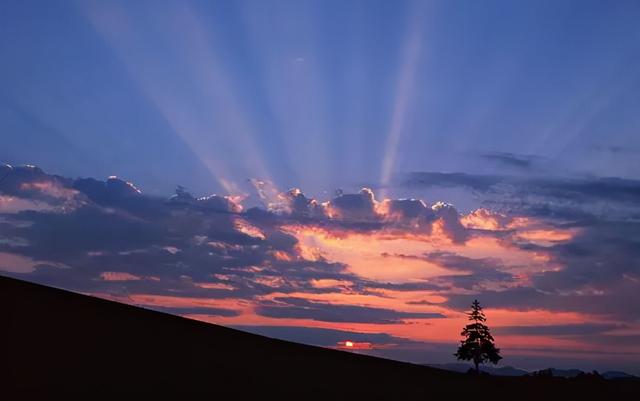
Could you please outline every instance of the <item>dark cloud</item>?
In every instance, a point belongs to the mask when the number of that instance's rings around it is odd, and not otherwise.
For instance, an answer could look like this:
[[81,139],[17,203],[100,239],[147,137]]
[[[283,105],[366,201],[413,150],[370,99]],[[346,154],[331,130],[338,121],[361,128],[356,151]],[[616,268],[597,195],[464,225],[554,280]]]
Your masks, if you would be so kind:
[[73,183],[73,187],[87,195],[93,201],[99,204],[112,204],[123,199],[141,197],[142,192],[131,183],[114,177],[110,177],[105,181],[101,181],[91,178],[78,179]]
[[63,210],[66,208],[74,207],[84,202],[84,196],[71,188],[72,180],[60,176],[47,174],[42,169],[31,165],[15,167],[8,165],[0,165],[0,195],[11,196],[30,201],[41,202],[50,206]]
[[578,312],[595,315],[600,315],[610,318],[625,321],[637,321],[640,317],[640,313],[635,303],[628,301],[637,299],[637,295],[640,290],[638,283],[630,281],[621,281],[607,288],[606,292],[601,293],[588,290],[559,292],[545,292],[533,287],[516,287],[503,290],[485,290],[477,291],[472,294],[450,293],[446,294],[447,299],[446,306],[462,311],[468,310],[473,300],[478,299],[486,308],[497,308],[522,311],[543,310],[562,312]]
[[504,271],[505,267],[500,259],[494,258],[471,258],[445,252],[433,252],[424,255],[424,259],[443,267],[468,274],[456,275],[440,276],[439,280],[449,283],[454,287],[461,288],[469,290],[476,289],[489,284],[493,286],[508,284],[516,281],[515,278],[511,273]]
[[211,316],[231,317],[240,315],[240,311],[230,309],[207,307],[168,307],[154,306],[150,307],[144,306],[146,308],[162,312],[181,315],[199,314]]
[[[548,246],[542,246],[512,237],[506,232],[501,237],[501,242],[507,246],[512,245],[526,250],[543,252],[550,257],[550,263],[559,267],[531,275],[531,286],[498,290],[479,287],[483,273],[488,273],[487,282],[509,281],[509,277],[499,269],[476,269],[470,264],[464,268],[474,272],[472,276],[449,279],[462,288],[475,290],[474,295],[450,293],[448,304],[463,311],[475,297],[490,306],[518,310],[544,309],[555,311],[573,311],[599,314],[634,320],[640,318],[637,308],[630,307],[626,299],[636,299],[640,289],[640,181],[616,178],[598,178],[524,177],[464,174],[415,173],[405,176],[404,186],[456,186],[473,190],[484,202],[509,213],[540,218],[552,227],[575,230],[573,238]],[[449,256],[439,256],[437,262],[452,268],[469,262]]]
[[427,221],[433,221],[436,217],[434,211],[425,204],[422,200],[416,199],[391,199],[386,201],[386,204],[388,211],[389,218],[394,219],[394,218],[401,221],[407,220],[420,219]]
[[465,227],[461,224],[458,212],[453,205],[441,202],[437,202],[432,208],[437,219],[442,222],[442,229],[447,236],[455,243],[462,243],[466,241],[469,235],[469,233]]
[[506,177],[487,175],[479,175],[463,173],[419,172],[413,172],[403,176],[400,181],[400,185],[412,188],[445,187],[462,187],[484,192],[489,190],[494,186],[504,181]]
[[632,147],[624,146],[607,145],[605,146],[600,145],[591,146],[591,149],[602,152],[616,154],[616,155],[623,154],[628,154],[632,155],[635,154],[640,153],[640,149]]
[[382,257],[391,257],[411,259],[424,260],[454,271],[467,273],[468,274],[445,275],[439,276],[428,283],[407,283],[412,290],[442,290],[454,288],[461,288],[469,290],[483,288],[484,285],[489,284],[493,286],[515,282],[515,277],[510,273],[503,270],[507,269],[499,258],[471,258],[448,252],[432,252],[422,255],[416,255],[392,254],[383,253]]
[[504,167],[516,168],[517,169],[527,170],[533,168],[535,162],[538,158],[534,156],[528,155],[517,155],[513,153],[503,152],[494,152],[490,153],[486,153],[482,155],[483,158]]
[[422,281],[418,282],[393,283],[371,282],[365,282],[368,288],[377,289],[385,289],[397,291],[435,291],[442,290],[446,288],[442,285],[435,282],[429,281]]
[[[640,311],[627,301],[636,298],[640,290],[640,223],[632,221],[623,222],[593,219],[572,227],[579,229],[570,241],[561,242],[548,247],[537,247],[530,244],[515,244],[523,249],[544,251],[550,258],[550,263],[561,267],[530,275],[531,287],[510,289],[505,291],[478,292],[477,297],[496,306],[517,309],[542,309],[562,311],[576,311],[593,314],[609,315],[629,321],[640,319]],[[458,302],[468,303],[472,298],[451,294],[450,301],[460,306]]]
[[406,319],[421,319],[442,318],[446,317],[439,313],[402,312],[389,309],[349,305],[333,304],[317,301],[312,301],[300,298],[292,297],[278,297],[273,301],[265,302],[256,309],[257,313],[263,316],[277,318],[288,318],[311,319],[320,321],[335,322],[368,323],[388,324],[401,323]]
[[164,228],[157,224],[136,219],[115,211],[98,208],[91,206],[82,206],[74,211],[67,213],[47,213],[27,211],[14,215],[14,219],[28,221],[30,225],[13,229],[13,234],[27,240],[28,246],[17,247],[12,251],[29,256],[62,262],[71,257],[91,251],[122,251],[146,247],[156,244],[163,245],[166,233]]
[[[447,295],[448,299],[446,303],[449,307],[462,311],[468,310],[474,300],[479,299],[485,308],[501,308],[521,310],[527,310],[544,309],[548,308],[549,304],[553,305],[553,299],[547,299],[544,293],[530,287],[515,287],[503,291],[487,290],[480,291],[473,294],[460,294],[450,293]],[[561,309],[565,307],[560,305]]]
[[294,188],[281,195],[281,196],[285,202],[281,210],[282,211],[289,214],[295,218],[312,219],[322,218],[326,217],[326,211],[315,199],[307,198],[300,189]]
[[[592,335],[586,336],[581,338],[582,341],[589,343],[596,344],[599,346],[618,347],[618,346],[633,347],[637,346],[640,342],[640,334],[609,334],[595,333]],[[634,353],[640,355],[640,352]],[[628,353],[633,354],[633,351]]]
[[564,336],[587,335],[599,334],[624,327],[618,324],[590,323],[584,323],[582,324],[548,325],[522,326],[502,326],[494,327],[493,331],[497,334],[508,335],[546,336]]
[[400,185],[411,187],[461,187],[470,189],[491,197],[490,201],[524,209],[556,202],[564,202],[563,206],[569,205],[579,209],[586,203],[615,202],[626,205],[637,205],[640,200],[640,181],[632,179],[587,177],[577,178],[547,177],[524,177],[493,175],[483,175],[460,173],[417,172],[408,174],[401,180]]
[[408,305],[439,305],[439,303],[434,302],[426,300],[420,300],[416,301],[406,301],[405,303]]
[[534,277],[534,284],[543,291],[556,291],[577,290],[587,288],[596,291],[600,290],[606,292],[609,287],[625,281],[633,283],[633,278],[640,276],[640,222],[616,222],[598,221],[582,227],[580,232],[569,242],[555,245],[548,250],[554,261],[565,267],[561,270],[544,272]]
[[18,196],[31,197],[44,197],[45,194],[32,184],[40,183],[58,187],[70,187],[72,180],[59,176],[48,174],[38,167],[29,165],[15,167],[5,164],[0,166],[0,191],[5,194]]
[[375,198],[373,192],[369,189],[364,188],[358,194],[340,194],[331,201],[331,206],[338,214],[340,219],[355,221],[363,221],[368,222],[377,220],[378,216],[375,212]]

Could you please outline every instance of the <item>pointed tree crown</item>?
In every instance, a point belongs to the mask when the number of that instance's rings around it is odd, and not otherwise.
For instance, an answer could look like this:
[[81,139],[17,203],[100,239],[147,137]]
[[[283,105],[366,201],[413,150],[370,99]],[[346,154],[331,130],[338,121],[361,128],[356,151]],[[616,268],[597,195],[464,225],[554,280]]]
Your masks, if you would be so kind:
[[472,309],[470,313],[468,313],[469,319],[469,320],[473,320],[477,322],[479,321],[481,322],[485,322],[486,320],[483,310],[478,300],[474,300],[472,304]]

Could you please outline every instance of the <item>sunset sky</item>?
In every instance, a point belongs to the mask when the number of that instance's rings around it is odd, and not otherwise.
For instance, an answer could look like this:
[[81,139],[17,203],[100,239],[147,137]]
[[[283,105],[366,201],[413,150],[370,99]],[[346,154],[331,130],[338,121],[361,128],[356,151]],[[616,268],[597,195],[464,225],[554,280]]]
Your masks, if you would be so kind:
[[0,14],[0,274],[295,341],[421,363],[454,363],[453,354],[471,302],[480,300],[504,358],[500,363],[532,370],[549,367],[628,371],[640,375],[640,88],[640,4],[636,1],[258,1],[2,1]]

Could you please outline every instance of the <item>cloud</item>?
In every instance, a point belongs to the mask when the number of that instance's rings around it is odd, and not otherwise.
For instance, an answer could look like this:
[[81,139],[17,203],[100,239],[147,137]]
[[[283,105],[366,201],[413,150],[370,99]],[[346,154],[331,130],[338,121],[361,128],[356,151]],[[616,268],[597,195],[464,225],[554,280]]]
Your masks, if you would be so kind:
[[517,155],[513,153],[503,152],[494,152],[490,153],[486,153],[482,155],[483,158],[489,161],[497,164],[501,166],[506,167],[524,170],[528,170],[533,168],[535,163],[538,158],[534,156],[528,155]]
[[460,215],[453,205],[442,202],[437,202],[430,206],[420,199],[385,199],[379,202],[370,188],[363,188],[358,193],[350,194],[339,191],[335,197],[328,201],[322,202],[307,197],[298,189],[293,189],[278,196],[279,201],[270,203],[268,209],[281,217],[292,217],[296,223],[326,227],[337,230],[364,232],[408,232],[424,234],[429,234],[436,228],[438,233],[456,243],[464,242],[468,237],[466,227],[461,224]]
[[501,260],[494,258],[471,258],[446,252],[434,252],[424,255],[424,259],[438,265],[455,271],[467,273],[439,277],[439,280],[448,283],[454,287],[463,288],[468,290],[480,288],[487,285],[494,287],[512,283],[516,281],[514,276],[510,273],[505,271],[506,269]]
[[[458,288],[469,290],[474,289],[478,290],[489,286],[493,288],[504,286],[508,287],[517,282],[516,277],[508,271],[501,260],[497,258],[471,258],[448,252],[435,251],[419,256],[415,255],[393,254],[384,253],[380,256],[404,259],[422,260],[457,273],[449,275],[440,275],[426,282],[417,282],[397,284],[389,284],[383,285],[379,283],[370,285],[374,288],[381,288],[410,291],[425,290],[443,291]],[[435,305],[435,303],[427,301],[413,301],[406,304],[413,305]]]
[[125,272],[115,272],[105,271],[100,274],[100,278],[106,281],[134,281],[141,280],[142,277]]
[[569,292],[564,294],[559,292],[544,292],[534,287],[519,286],[503,290],[485,290],[477,291],[471,294],[455,293],[451,292],[443,295],[447,298],[446,305],[451,308],[461,311],[467,310],[472,301],[479,298],[487,308],[494,308],[515,311],[526,311],[543,310],[559,312],[574,312],[592,315],[599,315],[606,318],[624,321],[637,321],[640,315],[634,303],[629,303],[628,299],[636,299],[640,289],[637,283],[627,282],[619,282],[608,287],[606,292],[590,291],[586,290]]
[[42,169],[31,165],[15,167],[8,165],[0,165],[0,172],[0,212],[17,212],[23,210],[42,210],[47,209],[59,211],[66,211],[81,206],[85,200],[82,195],[71,187],[72,180],[55,175],[46,174]]
[[[358,281],[357,277],[345,271],[345,265],[324,260],[309,260],[299,255],[296,238],[280,229],[280,224],[291,218],[301,218],[292,214],[280,215],[272,212],[253,209],[245,211],[237,197],[212,195],[196,199],[181,187],[168,199],[145,195],[131,183],[111,176],[105,181],[90,179],[69,180],[48,175],[38,168],[8,168],[12,175],[9,187],[27,205],[42,197],[41,191],[23,190],[25,182],[56,182],[61,184],[59,194],[72,193],[84,201],[63,213],[51,209],[1,210],[3,234],[0,243],[0,252],[12,256],[12,261],[4,270],[28,274],[28,279],[82,291],[104,291],[118,293],[126,283],[127,290],[157,294],[177,293],[187,296],[204,295],[219,297],[224,294],[248,298],[275,291],[284,293],[302,290],[312,293],[330,292],[336,288],[316,286],[317,280]],[[70,267],[65,273],[48,267],[63,264]],[[156,278],[137,280],[120,280],[131,277]],[[48,265],[37,264],[36,260],[49,260]],[[18,263],[16,258],[30,263]]]
[[438,202],[431,207],[437,219],[436,223],[436,227],[440,229],[446,236],[456,243],[462,243],[467,239],[468,235],[465,227],[461,223],[459,214],[453,205],[441,202]]
[[357,222],[361,221],[366,222],[373,222],[377,220],[378,216],[375,210],[376,202],[373,192],[367,188],[363,188],[358,194],[341,194],[331,200],[329,207],[331,216],[341,220]]
[[55,207],[49,204],[42,201],[36,200],[27,199],[18,197],[6,196],[0,195],[0,213],[16,213],[28,210],[34,210],[38,211],[49,210],[55,210]]
[[[604,346],[611,347],[616,347],[620,346],[629,347],[636,347],[640,342],[640,334],[610,334],[594,333],[594,334],[582,337],[581,340],[588,343],[595,344],[600,347]],[[640,352],[628,352],[629,355],[638,355]]]
[[390,309],[351,305],[331,304],[323,302],[291,297],[277,297],[272,301],[264,303],[257,308],[257,313],[264,316],[280,318],[286,318],[309,319],[321,321],[332,322],[368,323],[387,324],[395,324],[402,323],[407,319],[423,319],[444,318],[445,316],[439,313],[409,312],[403,312]]
[[[325,201],[307,197],[299,188],[280,193],[270,191],[262,207],[250,207],[252,200],[241,196],[193,196],[180,186],[170,198],[147,195],[128,181],[117,178],[73,180],[48,174],[35,167],[4,167],[2,171],[10,180],[0,182],[0,199],[10,199],[0,211],[0,265],[7,275],[223,324],[291,324],[348,330],[356,326],[368,332],[389,331],[390,338],[351,337],[351,341],[371,344],[398,343],[393,355],[413,355],[416,346],[398,339],[417,336],[409,324],[427,324],[440,342],[454,335],[450,319],[457,319],[476,297],[490,310],[503,310],[515,316],[549,312],[548,327],[536,335],[541,338],[556,336],[602,337],[601,342],[614,344],[604,326],[580,329],[560,320],[566,314],[592,316],[594,325],[629,325],[631,331],[640,317],[634,302],[640,290],[640,222],[627,212],[639,208],[628,199],[635,197],[632,183],[606,180],[619,189],[595,200],[604,189],[579,180],[566,188],[559,188],[560,179],[538,179],[532,186],[533,196],[527,195],[521,179],[454,174],[434,176],[438,185],[462,185],[503,207],[498,213],[487,206],[462,216],[452,204],[438,202],[430,204],[420,199],[377,199],[369,188],[353,193],[339,193]],[[510,337],[526,335],[528,321],[509,323],[508,319],[500,322]],[[616,208],[616,213],[587,213],[584,205],[601,202]],[[332,347],[347,338],[324,334]],[[581,193],[572,201],[569,192]],[[380,355],[391,350],[379,348]]]
[[608,145],[605,146],[601,145],[591,146],[591,149],[602,152],[616,154],[616,155],[623,154],[627,154],[632,155],[640,153],[640,149],[626,146],[618,146],[612,145],[614,146]]
[[327,204],[321,204],[313,198],[307,198],[301,190],[297,188],[293,188],[286,192],[280,193],[277,197],[277,201],[269,205],[271,211],[280,214],[290,215],[295,218],[306,219],[321,219],[327,217]]
[[[464,216],[461,222],[470,229],[502,230],[501,243],[530,252],[542,252],[551,267],[528,274],[528,284],[509,288],[485,288],[477,286],[477,280],[470,278],[467,286],[458,279],[456,284],[475,291],[473,295],[454,293],[447,294],[448,306],[462,310],[476,297],[493,307],[520,310],[544,309],[554,311],[569,311],[607,316],[615,319],[636,320],[640,315],[625,299],[633,299],[640,288],[640,189],[640,181],[616,178],[511,177],[462,174],[417,173],[407,176],[406,186],[459,186],[471,189],[486,204],[500,209],[504,214],[528,216],[522,221],[492,216],[485,212]],[[519,225],[531,217],[542,226],[527,229]],[[498,276],[488,281],[495,283]]]
[[624,326],[617,324],[591,323],[586,323],[582,324],[547,325],[524,326],[498,326],[493,329],[494,333],[502,335],[515,335],[538,336],[565,336],[588,335],[599,334],[622,328]]
[[240,315],[240,311],[230,309],[207,307],[171,307],[153,306],[148,308],[157,311],[180,315],[201,314],[205,314],[211,316],[216,316],[231,317]]
[[479,175],[463,173],[422,172],[413,172],[401,176],[399,185],[410,188],[449,187],[463,187],[484,192],[488,190],[495,185],[502,182],[505,178],[500,176],[486,175]]
[[32,258],[10,253],[0,252],[0,271],[15,273],[32,273],[37,267],[46,266],[58,268],[69,268],[63,264],[52,262],[34,260]]
[[435,220],[435,213],[425,202],[419,199],[385,199],[379,209],[384,216],[385,220],[391,222],[395,221],[400,222],[421,220],[428,222]]
[[399,185],[411,188],[446,187],[460,187],[475,191],[486,203],[498,206],[503,209],[508,208],[509,212],[526,213],[555,217],[572,217],[590,215],[599,215],[615,213],[619,216],[627,216],[631,213],[637,213],[637,206],[640,199],[640,181],[611,177],[558,177],[554,176],[536,177],[526,177],[499,175],[488,175],[456,173],[416,172],[407,174],[400,180]]
[[31,211],[22,212],[16,215],[14,219],[22,219],[30,222],[30,226],[14,228],[13,232],[17,236],[25,239],[29,245],[16,248],[16,252],[40,258],[44,258],[61,262],[70,257],[92,251],[122,251],[146,247],[154,245],[167,245],[166,230],[162,225],[137,219],[118,212],[90,206],[85,206],[68,213],[46,213]]

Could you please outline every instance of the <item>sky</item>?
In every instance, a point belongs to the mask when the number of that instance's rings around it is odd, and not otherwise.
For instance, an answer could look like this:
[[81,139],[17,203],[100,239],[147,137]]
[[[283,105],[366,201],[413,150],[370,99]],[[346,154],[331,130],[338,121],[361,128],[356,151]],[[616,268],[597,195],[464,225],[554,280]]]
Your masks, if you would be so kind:
[[477,298],[485,309],[506,363],[528,369],[559,367],[640,372],[640,224],[640,3],[632,1],[460,1],[122,1],[3,1],[0,6],[0,266],[2,274],[295,341],[422,363],[450,363],[471,302]]

